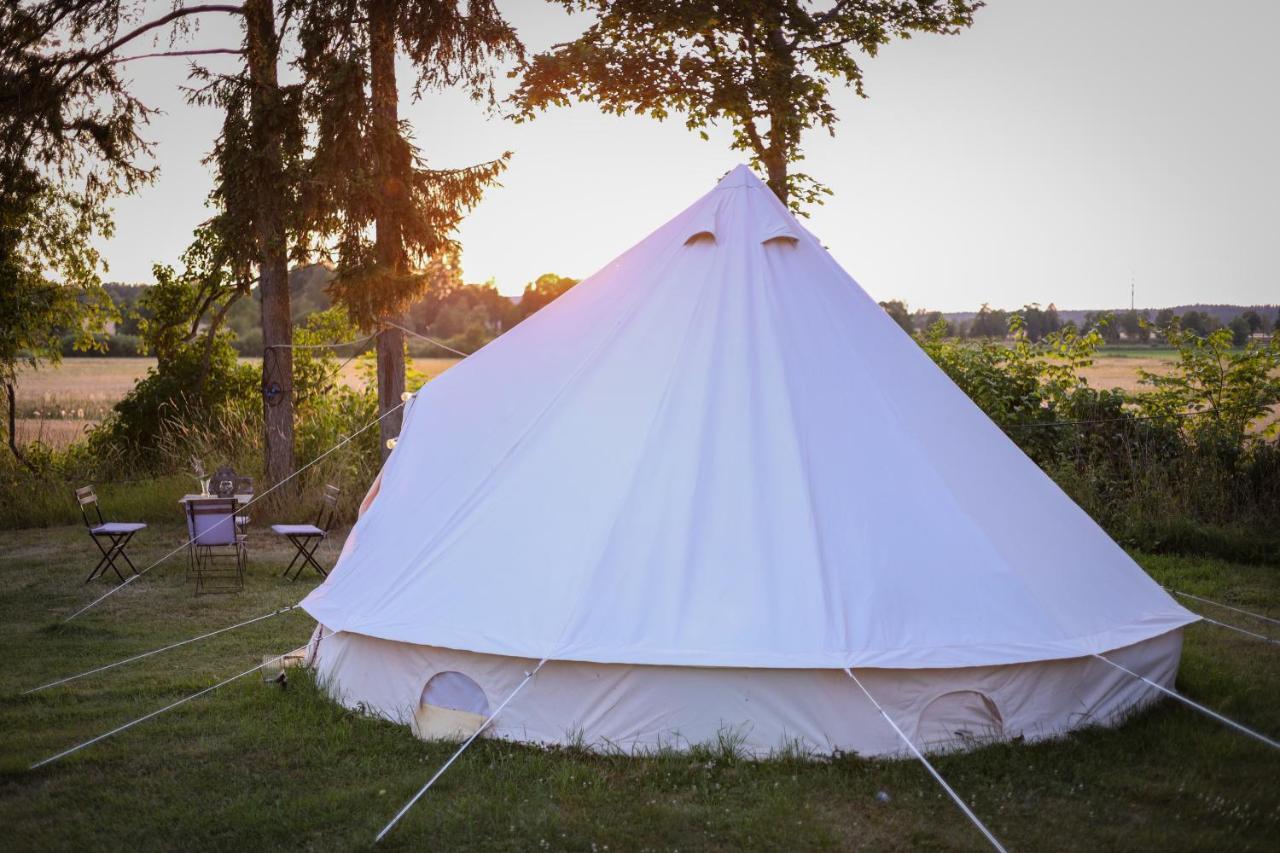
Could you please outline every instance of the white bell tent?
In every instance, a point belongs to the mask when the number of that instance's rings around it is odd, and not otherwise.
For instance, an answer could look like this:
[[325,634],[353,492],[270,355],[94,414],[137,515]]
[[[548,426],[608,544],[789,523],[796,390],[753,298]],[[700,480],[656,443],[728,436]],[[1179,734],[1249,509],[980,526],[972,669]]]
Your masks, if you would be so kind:
[[1101,654],[1158,685],[1173,686],[1184,627],[1196,618],[1167,595],[936,367],[747,168],[737,167],[706,195],[595,275],[423,388],[409,405],[400,437],[332,574],[301,605],[322,625],[312,658],[335,697],[434,734],[467,733],[503,702],[541,660],[547,662],[494,721],[490,733],[521,741],[640,751],[712,741],[728,733],[751,755],[796,745],[817,752],[898,753],[902,745],[847,668],[917,745],[940,746],[993,737],[1040,738],[1111,720],[1157,697],[1157,689],[1092,655]]

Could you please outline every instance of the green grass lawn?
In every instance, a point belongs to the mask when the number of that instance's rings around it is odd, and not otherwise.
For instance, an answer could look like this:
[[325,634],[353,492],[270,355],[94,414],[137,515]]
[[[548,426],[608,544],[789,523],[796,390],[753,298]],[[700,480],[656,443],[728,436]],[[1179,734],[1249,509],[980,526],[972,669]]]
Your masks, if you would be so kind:
[[[27,765],[304,643],[314,626],[302,612],[292,612],[219,637],[31,696],[18,694],[37,684],[269,611],[300,599],[314,579],[288,584],[277,577],[289,553],[257,533],[247,591],[239,596],[193,598],[182,559],[174,559],[66,627],[58,620],[108,587],[80,585],[92,561],[91,545],[80,528],[0,531],[0,821],[8,850],[155,850],[368,849],[378,831],[454,749],[450,745],[421,743],[403,727],[359,716],[328,701],[304,673],[294,669],[288,690],[270,687],[253,675],[35,772]],[[463,756],[381,845],[389,849],[729,850],[734,849],[984,849],[984,841],[917,762],[840,757],[831,761],[744,761],[709,748],[687,754],[627,759],[481,740]],[[1166,701],[1113,730],[1090,730],[1049,744],[1004,744],[936,758],[941,772],[1011,850],[1275,850],[1280,833],[1280,754],[1174,703]],[[1280,649],[1202,623],[1188,629],[1179,687],[1190,696],[1273,737],[1280,734]],[[1276,616],[1280,614],[1280,570],[1199,559],[1138,555],[1145,568],[1166,584]],[[177,525],[148,529],[136,555],[152,559],[182,540]],[[1214,613],[1251,628],[1245,617]]]

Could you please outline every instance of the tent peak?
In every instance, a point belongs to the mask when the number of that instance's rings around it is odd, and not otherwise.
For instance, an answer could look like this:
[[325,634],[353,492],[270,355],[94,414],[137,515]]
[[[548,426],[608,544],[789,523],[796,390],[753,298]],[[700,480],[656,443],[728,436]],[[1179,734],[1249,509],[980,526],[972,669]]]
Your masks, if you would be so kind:
[[[787,210],[778,202],[766,184],[746,164],[740,164],[722,177],[714,190],[707,194],[685,213],[686,218],[682,226],[683,241],[687,244],[703,240],[718,242],[723,236],[725,210],[743,205],[748,212],[743,219],[751,235],[760,243],[779,241],[795,244],[801,238],[801,230]],[[727,189],[746,189],[759,190],[768,195],[738,194],[723,194],[718,191]]]
[[717,184],[716,189],[735,188],[746,187],[768,189],[764,182],[745,164],[739,164],[727,173]]

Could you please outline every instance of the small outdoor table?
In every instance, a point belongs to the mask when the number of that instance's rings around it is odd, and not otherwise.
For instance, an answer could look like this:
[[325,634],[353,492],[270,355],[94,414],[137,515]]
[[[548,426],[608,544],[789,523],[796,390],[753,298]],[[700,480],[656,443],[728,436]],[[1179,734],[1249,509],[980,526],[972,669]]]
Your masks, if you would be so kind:
[[[188,494],[180,498],[178,502],[184,505],[189,502],[211,501],[225,500],[229,499],[215,495]],[[247,504],[253,498],[253,494],[235,494],[234,497],[239,505]]]
[[[196,503],[211,501],[225,501],[231,499],[215,495],[185,494],[178,502],[183,508],[184,518],[187,514],[186,507],[187,502]],[[238,506],[242,506],[247,504],[255,497],[251,494],[246,493],[232,495],[236,501]],[[237,516],[236,524],[239,526],[243,524]]]

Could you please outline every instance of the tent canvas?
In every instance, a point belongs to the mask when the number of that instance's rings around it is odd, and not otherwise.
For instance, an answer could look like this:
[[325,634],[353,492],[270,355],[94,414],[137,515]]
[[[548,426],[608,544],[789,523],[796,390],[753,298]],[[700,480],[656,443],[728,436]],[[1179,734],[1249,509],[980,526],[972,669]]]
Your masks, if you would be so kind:
[[936,367],[747,168],[738,166],[711,191],[595,275],[423,388],[408,406],[402,433],[331,576],[301,603],[325,628],[314,659],[338,698],[411,723],[428,680],[445,671],[473,680],[495,706],[538,660],[550,661],[495,723],[496,734],[526,740],[644,748],[708,740],[730,727],[758,755],[798,739],[817,751],[896,752],[895,739],[842,669],[854,666],[885,709],[917,736],[1042,736],[1113,717],[1153,698],[1156,691],[1089,656],[1102,652],[1160,684],[1171,684],[1177,669],[1181,627],[1196,619],[1162,590]]

